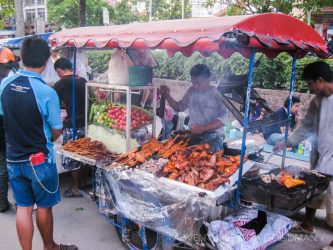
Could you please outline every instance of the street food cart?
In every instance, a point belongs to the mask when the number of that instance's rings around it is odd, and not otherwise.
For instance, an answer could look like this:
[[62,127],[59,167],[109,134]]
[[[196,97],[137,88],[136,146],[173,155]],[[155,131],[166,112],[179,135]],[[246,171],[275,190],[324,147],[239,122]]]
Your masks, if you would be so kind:
[[[325,42],[312,28],[301,21],[287,15],[275,13],[248,16],[235,16],[164,21],[100,27],[87,27],[71,29],[56,33],[50,37],[51,46],[56,48],[69,47],[75,49],[139,49],[144,48],[153,50],[160,49],[166,50],[170,57],[179,52],[190,57],[194,51],[200,52],[204,57],[216,52],[227,59],[236,51],[249,60],[249,72],[244,86],[220,86],[221,100],[243,126],[242,145],[237,156],[221,155],[213,157],[201,146],[189,146],[178,137],[162,142],[153,139],[147,143],[119,157],[114,157],[113,162],[106,165],[95,161],[85,162],[96,166],[96,190],[98,198],[97,204],[110,223],[114,224],[121,239],[132,249],[156,249],[161,243],[164,249],[183,243],[194,248],[204,247],[203,240],[199,237],[203,223],[207,221],[217,219],[221,213],[221,205],[234,209],[240,208],[241,186],[242,177],[255,163],[246,157],[246,139],[247,133],[261,126],[273,125],[279,122],[274,116],[260,123],[249,122],[250,100],[257,97],[252,88],[252,80],[254,69],[255,53],[261,53],[273,59],[281,52],[288,52],[293,59],[290,81],[290,98],[293,94],[297,58],[303,58],[309,51],[324,59],[327,54]],[[198,153],[215,160],[212,165],[212,174],[208,182],[194,182],[192,178],[172,175],[173,173],[165,171],[166,167],[156,168],[165,159],[172,161],[186,151],[184,157]],[[272,210],[272,202],[267,202],[272,197],[263,189],[259,190],[267,196],[263,202],[253,194],[257,191],[249,188],[249,192],[242,198],[255,204],[261,202],[265,209]],[[293,208],[299,209],[326,187],[318,185],[299,199]],[[217,161],[228,161],[237,162],[236,168],[227,175],[226,167],[220,173],[216,168]],[[232,89],[243,87],[240,104],[244,106],[243,112],[237,112],[237,106],[232,98]],[[209,185],[215,179],[226,177],[218,186]],[[251,187],[259,183],[248,180],[245,184]],[[192,176],[194,172],[193,167],[185,166]],[[178,147],[184,151],[171,151],[174,146]],[[127,112],[127,123],[131,120]],[[169,154],[162,148],[170,149]],[[65,150],[63,154],[72,155]],[[291,102],[288,111],[290,117]],[[288,138],[288,129],[284,137]],[[128,123],[127,136],[130,132]],[[84,161],[83,157],[75,158]],[[75,129],[75,120],[72,125]],[[145,159],[140,160],[143,154]],[[288,125],[289,119],[285,121]]]

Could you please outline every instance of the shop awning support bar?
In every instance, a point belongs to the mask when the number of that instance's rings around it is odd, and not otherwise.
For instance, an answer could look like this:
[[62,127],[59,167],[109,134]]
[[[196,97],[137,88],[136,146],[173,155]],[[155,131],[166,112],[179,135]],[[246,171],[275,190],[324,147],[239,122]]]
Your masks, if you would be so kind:
[[283,152],[281,167],[284,168],[285,165],[286,151],[288,137],[288,133],[289,129],[290,121],[292,117],[291,109],[292,105],[292,100],[294,88],[295,78],[296,67],[297,57],[297,53],[295,53],[293,57],[292,65],[292,69],[290,83],[289,95],[288,114],[289,121],[287,124],[285,134],[285,139],[284,137],[285,142]]
[[248,77],[247,92],[245,104],[244,125],[242,140],[241,154],[240,161],[239,172],[237,185],[236,196],[233,204],[236,208],[239,204],[240,196],[241,182],[243,169],[244,159],[246,148],[246,137],[249,124],[249,113],[250,99],[252,87],[252,83],[254,67],[255,52],[254,48],[251,48],[250,61]]
[[75,115],[75,106],[76,102],[75,97],[75,89],[76,71],[76,50],[77,50],[75,46],[73,48],[73,67],[72,84],[72,134],[72,139],[75,140],[76,138],[76,132]]

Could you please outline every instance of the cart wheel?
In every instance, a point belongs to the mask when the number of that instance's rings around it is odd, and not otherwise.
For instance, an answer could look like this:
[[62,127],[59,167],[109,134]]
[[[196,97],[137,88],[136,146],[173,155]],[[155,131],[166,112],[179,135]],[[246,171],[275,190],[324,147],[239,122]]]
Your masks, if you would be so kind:
[[200,229],[200,234],[196,235],[193,239],[192,238],[194,246],[193,247],[188,245],[188,244],[178,241],[177,240],[173,242],[173,250],[187,250],[185,249],[191,250],[189,249],[203,250],[216,249],[207,242],[207,229],[205,225],[203,225]]
[[194,248],[190,246],[189,246],[184,243],[177,241],[176,240],[173,244],[173,250],[193,250]]
[[[128,224],[124,226],[124,221],[123,217],[117,215],[113,217],[116,224],[122,226],[120,227],[115,227],[117,234],[120,239],[129,249],[138,250],[155,250],[159,249],[159,241],[160,237],[158,233],[147,228],[141,227],[135,223],[131,221],[127,220]],[[144,244],[142,238],[142,234],[144,234],[146,243],[146,247],[144,247]]]

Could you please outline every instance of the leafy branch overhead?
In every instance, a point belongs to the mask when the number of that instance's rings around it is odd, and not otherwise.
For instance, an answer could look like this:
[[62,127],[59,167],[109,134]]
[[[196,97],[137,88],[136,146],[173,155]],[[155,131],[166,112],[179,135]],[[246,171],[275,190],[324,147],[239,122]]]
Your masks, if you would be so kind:
[[287,14],[292,15],[298,18],[304,18],[309,10],[314,13],[319,12],[322,7],[328,6],[332,6],[332,0],[302,0],[304,1],[296,0],[205,0],[204,6],[211,7],[218,3],[222,6],[228,6],[228,15],[240,15],[261,13],[272,12],[281,12]]
[[5,21],[9,19],[14,13],[14,1],[12,0],[0,0],[0,29],[3,29],[4,27]]
[[[48,16],[48,22],[55,24],[59,30],[62,28],[71,28],[79,26],[79,0],[47,0]],[[93,26],[102,25],[102,8],[107,6],[105,1],[97,0],[86,0],[86,24],[89,26]]]
[[[125,24],[133,22],[148,21],[149,17],[149,0],[123,0],[119,1],[113,6],[108,6],[105,1],[99,0],[86,0],[86,26],[102,25],[102,8],[104,7],[108,8],[110,15],[110,20],[112,24]],[[48,21],[57,25],[58,29],[65,28],[70,28],[79,26],[79,0],[48,0]],[[176,19],[182,17],[182,10],[181,1],[177,0],[152,0],[152,19],[157,20]],[[191,7],[188,0],[184,0],[185,11],[185,18],[189,18],[191,15]]]

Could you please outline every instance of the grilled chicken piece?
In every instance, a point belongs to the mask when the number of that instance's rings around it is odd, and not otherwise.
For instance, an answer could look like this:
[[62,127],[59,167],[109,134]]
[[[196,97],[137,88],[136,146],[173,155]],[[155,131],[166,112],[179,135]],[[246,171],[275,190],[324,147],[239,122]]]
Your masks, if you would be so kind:
[[185,178],[185,182],[190,185],[194,186],[195,184],[195,178],[193,173],[191,172],[189,173],[188,174]]
[[211,190],[215,190],[216,189],[222,184],[223,184],[230,181],[229,180],[227,177],[223,177],[219,175],[217,175],[217,177],[213,179],[209,182],[205,184],[205,189]]
[[215,173],[215,170],[213,169],[206,169],[200,172],[200,182],[204,182],[203,183],[207,182],[212,178]]
[[136,161],[137,161],[141,163],[145,162],[146,158],[140,153],[136,153],[135,156]]
[[127,164],[129,167],[133,167],[139,162],[136,162],[136,161],[132,159],[133,160],[129,160]]
[[169,177],[169,179],[176,180],[179,176],[180,175],[178,171],[174,171],[174,173],[173,171]]
[[217,155],[215,154],[213,154],[210,159],[209,162],[209,166],[214,167],[215,167],[217,158]]

